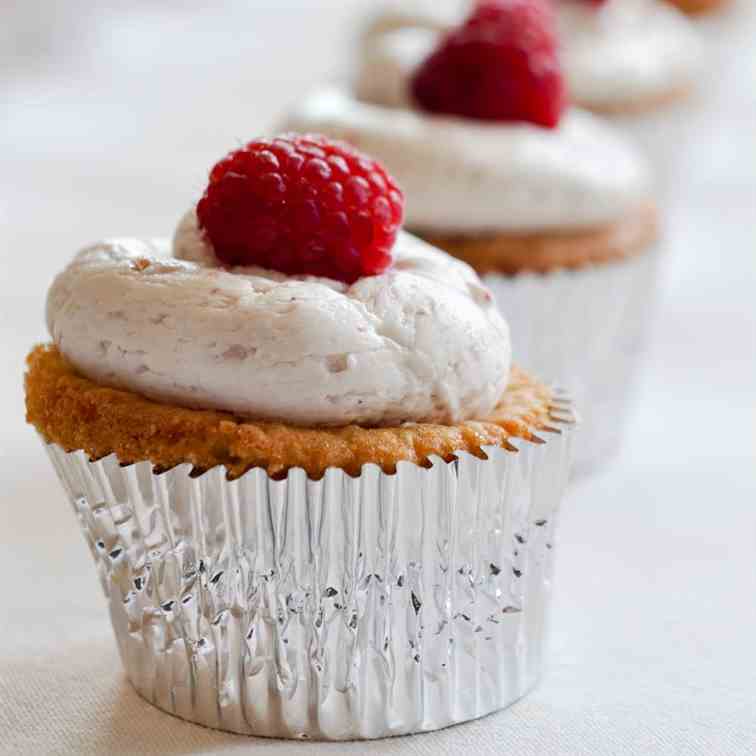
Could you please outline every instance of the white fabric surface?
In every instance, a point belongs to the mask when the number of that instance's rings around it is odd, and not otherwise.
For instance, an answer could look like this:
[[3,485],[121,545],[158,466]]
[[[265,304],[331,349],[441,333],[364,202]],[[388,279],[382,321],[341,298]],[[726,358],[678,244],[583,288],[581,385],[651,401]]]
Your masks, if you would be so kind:
[[[622,456],[604,473],[576,484],[563,509],[551,661],[540,688],[506,712],[441,733],[366,744],[318,745],[255,740],[214,732],[175,720],[141,701],[123,678],[91,560],[34,433],[24,425],[19,367],[30,344],[44,336],[42,306],[48,281],[75,248],[106,234],[165,234],[202,186],[204,170],[222,151],[264,126],[281,106],[334,69],[359,2],[225,3],[223,13],[211,2],[132,3],[130,12],[92,0],[55,4],[39,1],[4,5],[0,34],[0,280],[2,287],[0,338],[6,361],[0,376],[0,466],[3,478],[0,536],[0,754],[79,754],[384,753],[420,756],[518,754],[750,754],[756,752],[756,506],[755,422],[756,352],[756,140],[756,10],[751,0],[741,2],[737,18],[707,25],[727,63],[696,123],[671,213],[665,294],[640,396]],[[292,60],[280,40],[279,24],[287,24],[298,59]],[[238,29],[249,30],[242,46]]]

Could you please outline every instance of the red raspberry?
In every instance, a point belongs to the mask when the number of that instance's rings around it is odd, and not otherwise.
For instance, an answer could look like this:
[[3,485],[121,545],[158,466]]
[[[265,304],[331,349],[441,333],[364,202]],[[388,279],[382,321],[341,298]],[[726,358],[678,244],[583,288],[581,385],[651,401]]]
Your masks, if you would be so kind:
[[412,94],[419,105],[428,111],[484,120],[505,121],[527,121],[547,127],[556,127],[566,104],[565,88],[559,64],[556,24],[550,0],[483,0],[461,26],[451,31],[415,73],[411,83]]
[[322,137],[288,134],[274,139],[254,141],[226,156],[211,169],[208,186],[197,206],[198,220],[218,259],[230,266],[258,266],[294,275],[303,274],[326,277],[352,283],[361,277],[382,273],[392,262],[392,248],[402,221],[404,200],[402,192],[380,164],[344,144],[330,141]]

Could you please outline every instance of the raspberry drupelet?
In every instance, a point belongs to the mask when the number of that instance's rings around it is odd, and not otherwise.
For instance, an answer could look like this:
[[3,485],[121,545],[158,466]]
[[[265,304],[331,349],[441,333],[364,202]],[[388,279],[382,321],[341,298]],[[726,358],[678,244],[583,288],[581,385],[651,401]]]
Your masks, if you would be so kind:
[[364,276],[376,275],[386,270],[392,260],[392,248],[403,219],[404,197],[397,184],[380,164],[346,145],[319,136],[288,134],[276,138],[253,141],[223,158],[211,169],[208,185],[196,208],[199,224],[219,260],[229,266],[259,266],[292,275],[314,275],[351,283]]

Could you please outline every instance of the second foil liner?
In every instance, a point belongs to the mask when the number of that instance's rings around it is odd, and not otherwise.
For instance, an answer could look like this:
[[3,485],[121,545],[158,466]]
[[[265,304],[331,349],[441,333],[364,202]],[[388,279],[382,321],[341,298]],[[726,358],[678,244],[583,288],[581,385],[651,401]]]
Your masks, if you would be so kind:
[[616,452],[620,444],[628,407],[632,398],[641,358],[646,346],[656,304],[660,249],[656,248],[622,261],[588,266],[575,270],[560,269],[544,273],[525,273],[512,276],[489,274],[483,277],[512,328],[514,357],[517,364],[549,381],[557,381],[567,389],[580,409],[581,423],[576,444],[575,468],[578,473],[592,471]]
[[221,467],[196,475],[188,464],[161,472],[147,461],[123,467],[114,456],[91,462],[81,450],[67,453],[54,444],[46,446],[73,506],[96,564],[126,674],[141,696],[169,713],[209,727],[262,736],[333,740],[373,738],[432,730],[482,716],[513,703],[535,685],[541,673],[551,585],[556,516],[568,475],[573,416],[569,400],[557,397],[550,427],[531,443],[514,438],[517,449],[485,448],[486,459],[463,453],[449,463],[435,457],[428,468],[400,462],[394,475],[368,464],[356,478],[332,468],[316,482],[297,469],[277,481],[258,468],[230,481]]

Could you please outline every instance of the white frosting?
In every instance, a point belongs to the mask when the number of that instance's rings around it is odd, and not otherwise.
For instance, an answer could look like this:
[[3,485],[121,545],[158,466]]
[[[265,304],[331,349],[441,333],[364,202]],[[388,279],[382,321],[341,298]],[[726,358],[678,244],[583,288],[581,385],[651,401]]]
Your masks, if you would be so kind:
[[285,127],[299,131],[321,133],[350,142],[383,162],[404,189],[407,200],[406,215],[408,228],[445,232],[528,231],[585,227],[614,221],[650,197],[651,179],[644,161],[613,129],[596,117],[575,109],[568,112],[557,129],[546,129],[530,124],[500,124],[450,117],[439,117],[408,109],[393,109],[361,102],[339,89],[327,88],[305,99],[288,117]]
[[367,102],[392,107],[407,107],[411,105],[410,79],[420,63],[428,57],[439,43],[439,33],[432,29],[415,26],[409,26],[373,38],[365,43],[354,84],[355,92],[358,98]]
[[[628,107],[659,101],[689,87],[696,77],[702,52],[700,40],[692,23],[681,12],[660,0],[610,0],[598,9],[583,0],[555,0],[561,43],[562,63],[572,100],[581,106],[598,109]],[[377,103],[396,106],[406,104],[409,77],[440,40],[441,33],[464,17],[464,3],[457,3],[454,14],[447,5],[435,13],[430,5],[422,4],[415,13],[410,2],[403,12],[388,7],[371,28],[390,32],[365,35],[355,89],[362,98]]]
[[308,425],[378,424],[391,425],[409,421],[453,422],[486,416],[496,405],[507,385],[511,356],[508,328],[487,291],[470,268],[403,232],[396,241],[394,266],[383,275],[363,278],[351,286],[327,279],[288,276],[256,268],[222,269],[201,236],[192,211],[179,225],[171,257],[168,242],[121,240],[103,242],[81,252],[56,279],[47,297],[48,330],[61,351],[85,376],[103,384],[129,389],[154,399],[191,407],[220,409],[258,418]]
[[409,26],[421,26],[426,28],[442,30],[462,22],[473,4],[473,0],[388,0],[381,4],[376,13],[373,14],[366,28],[365,38],[379,35],[392,30]]
[[608,108],[638,105],[661,100],[679,93],[692,85],[697,74],[702,53],[701,43],[693,24],[678,10],[659,0],[610,0],[598,10],[579,0],[560,0],[558,15],[562,45],[562,58],[572,99],[585,107]]

